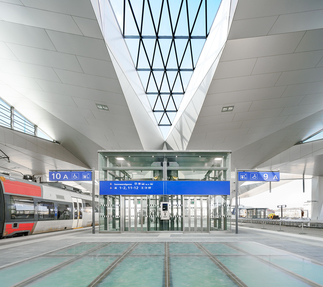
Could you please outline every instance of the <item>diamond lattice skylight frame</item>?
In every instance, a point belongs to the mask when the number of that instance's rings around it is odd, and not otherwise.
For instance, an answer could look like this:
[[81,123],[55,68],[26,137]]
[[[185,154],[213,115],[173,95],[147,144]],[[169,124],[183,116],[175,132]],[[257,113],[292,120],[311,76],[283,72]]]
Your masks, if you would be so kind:
[[221,0],[110,0],[122,34],[127,44],[130,53],[157,122],[159,126],[171,126],[178,110],[195,67],[221,2]]

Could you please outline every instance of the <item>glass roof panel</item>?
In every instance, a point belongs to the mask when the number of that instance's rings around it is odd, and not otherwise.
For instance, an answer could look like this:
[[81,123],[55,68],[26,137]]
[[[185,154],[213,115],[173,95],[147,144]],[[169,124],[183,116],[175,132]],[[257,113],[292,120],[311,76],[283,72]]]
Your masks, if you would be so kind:
[[194,41],[191,41],[193,56],[194,67],[196,66],[198,59],[201,53],[204,46],[206,40],[204,39],[194,39]]
[[156,102],[156,103],[154,107],[154,111],[164,111],[164,106],[160,97],[159,95]]
[[150,66],[150,64],[147,59],[146,52],[144,46],[141,42],[139,50],[139,56],[137,64],[137,69],[145,68],[149,68]]
[[[213,22],[221,2],[220,0],[180,0],[176,1],[166,0],[109,0],[114,11],[116,18],[124,37],[133,61],[153,109],[157,98],[160,93],[167,96],[174,95],[164,103],[168,110],[175,110],[168,115],[162,113],[154,112],[159,125],[171,125],[181,102],[190,79],[197,63],[200,54],[203,48],[207,35]],[[158,106],[163,105],[158,102]],[[148,75],[150,70],[151,76]]]
[[161,85],[164,72],[162,71],[154,71],[153,74],[154,72],[155,79],[157,83],[158,90],[160,90]]
[[169,111],[173,111],[177,112],[177,109],[174,102],[173,97],[170,97],[167,104],[166,109],[169,113]]
[[185,1],[183,0],[179,1],[168,1],[169,6],[170,10],[171,20],[171,24],[173,28],[174,31],[176,24],[178,18],[179,10],[181,6],[181,4]]
[[170,21],[168,9],[166,1],[164,1],[164,4],[162,10],[159,26],[158,33],[159,36],[168,36],[172,35],[172,31]]
[[199,11],[200,12],[202,10],[200,6],[203,2],[203,0],[188,0],[188,4],[189,10],[188,9],[189,15],[189,28],[191,32],[192,30],[192,28],[195,21],[195,19]]
[[135,66],[137,64],[137,60],[139,44],[139,39],[133,39],[127,38],[129,39],[125,39],[127,44],[127,46],[133,61]]
[[306,143],[318,140],[322,140],[323,138],[323,131],[321,131],[317,133],[303,141],[303,143]]
[[152,71],[149,79],[148,82],[147,91],[145,92],[150,93],[154,93],[158,91],[157,88],[155,80],[153,73]]
[[209,34],[211,27],[214,21],[216,15],[221,3],[221,0],[215,0],[211,1],[207,0],[207,33]]
[[169,86],[167,80],[166,71],[162,82],[162,84],[160,90],[161,93],[168,93],[170,91]]
[[184,1],[182,6],[181,7],[180,13],[178,16],[178,17],[175,28],[175,36],[184,36],[188,37],[189,35],[189,31],[187,15],[187,10],[186,1]]
[[171,123],[167,115],[167,113],[164,113],[161,119],[159,124],[162,125],[168,126],[172,124]]
[[187,87],[191,77],[193,73],[192,71],[183,71],[181,74],[181,76],[183,84],[184,89],[185,91]]
[[167,114],[169,119],[170,119],[171,122],[173,122],[176,115],[176,112],[168,112]]
[[148,83],[149,76],[151,72],[149,71],[138,71],[138,73],[144,88],[145,91],[147,87],[147,81]]
[[205,6],[203,7],[201,7],[197,16],[195,20],[194,18],[194,25],[191,26],[193,27],[190,27],[190,30],[192,34],[192,36],[200,36],[201,32],[202,31],[204,30],[205,32]]
[[160,17],[160,13],[161,7],[163,0],[155,0],[153,1],[149,1],[151,2],[145,1],[150,4],[149,5],[151,10],[152,15],[156,29],[157,30]]
[[110,0],[111,5],[113,9],[114,13],[120,28],[123,34],[123,7],[124,1],[116,0]]
[[125,20],[124,18],[125,24],[124,35],[136,35],[138,34],[138,30],[139,28],[136,23],[133,16],[129,3],[126,0],[126,7]]
[[147,0],[146,3],[144,9],[144,15],[142,25],[142,35],[149,36],[153,36],[157,33],[155,33],[155,28],[158,28],[154,26],[154,22],[153,22],[148,4]]

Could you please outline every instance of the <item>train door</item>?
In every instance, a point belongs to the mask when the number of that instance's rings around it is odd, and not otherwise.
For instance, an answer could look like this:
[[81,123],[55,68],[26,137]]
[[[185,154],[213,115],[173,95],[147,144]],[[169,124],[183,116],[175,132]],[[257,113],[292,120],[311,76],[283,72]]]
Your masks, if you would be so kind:
[[73,206],[73,221],[72,228],[77,228],[82,227],[83,209],[83,207],[82,200],[78,198],[72,198]]
[[5,210],[4,206],[5,208],[4,196],[2,188],[2,184],[0,181],[0,238],[1,238],[3,234],[4,222]]

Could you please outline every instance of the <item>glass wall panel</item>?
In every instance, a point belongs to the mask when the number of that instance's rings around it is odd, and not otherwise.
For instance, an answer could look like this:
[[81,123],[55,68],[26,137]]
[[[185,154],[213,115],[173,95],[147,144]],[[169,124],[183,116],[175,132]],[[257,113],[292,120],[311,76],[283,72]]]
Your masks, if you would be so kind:
[[[167,185],[159,183],[154,185],[164,188],[162,192],[157,194],[151,193],[148,186],[154,182],[183,181],[195,182],[208,181],[230,181],[230,152],[223,151],[219,152],[199,151],[182,152],[174,151],[147,151],[143,152],[129,151],[99,151],[99,166],[100,182],[109,181],[108,185],[103,185],[108,189],[106,195],[100,195],[100,231],[122,231],[139,232],[162,231],[207,232],[214,230],[227,230],[230,215],[227,195],[216,195],[204,194],[197,188],[192,191],[197,194],[185,194],[185,190],[178,189],[178,194],[174,194],[174,188],[171,194],[167,194]],[[169,209],[169,220],[161,219],[160,202],[168,203]]]

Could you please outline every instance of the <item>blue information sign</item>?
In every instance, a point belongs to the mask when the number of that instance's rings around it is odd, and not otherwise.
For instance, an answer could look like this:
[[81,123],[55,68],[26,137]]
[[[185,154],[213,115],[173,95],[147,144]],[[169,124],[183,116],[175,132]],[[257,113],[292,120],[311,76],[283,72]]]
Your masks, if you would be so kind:
[[92,181],[92,171],[50,171],[49,174],[49,181]]
[[260,172],[254,171],[256,172],[238,172],[238,175],[239,181],[266,181],[271,182],[280,181],[280,172],[274,172],[270,171],[266,172]]
[[188,195],[230,195],[230,181],[100,181],[100,195],[138,195],[136,194],[144,195],[173,195],[177,194]]

